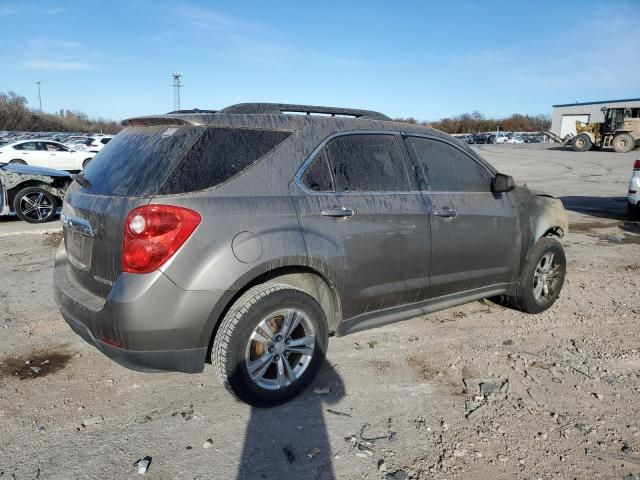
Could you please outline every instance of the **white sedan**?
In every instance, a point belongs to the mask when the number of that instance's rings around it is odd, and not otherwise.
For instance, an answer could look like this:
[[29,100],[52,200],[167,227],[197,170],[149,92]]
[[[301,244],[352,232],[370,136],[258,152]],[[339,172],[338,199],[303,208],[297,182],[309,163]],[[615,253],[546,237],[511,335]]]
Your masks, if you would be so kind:
[[46,140],[23,140],[4,145],[0,149],[0,163],[17,163],[69,171],[80,171],[85,167],[95,154],[91,152],[83,151],[77,151],[62,144],[54,141]]

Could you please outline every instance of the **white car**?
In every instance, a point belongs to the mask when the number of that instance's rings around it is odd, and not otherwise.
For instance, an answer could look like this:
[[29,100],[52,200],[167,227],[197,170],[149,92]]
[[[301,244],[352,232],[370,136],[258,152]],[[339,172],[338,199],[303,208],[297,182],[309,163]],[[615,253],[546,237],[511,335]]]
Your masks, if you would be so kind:
[[99,136],[92,136],[66,143],[66,145],[77,150],[82,151],[87,151],[95,153],[99,152],[113,137],[112,135],[101,135]]
[[69,171],[81,171],[96,154],[86,151],[77,151],[62,144],[54,141],[46,140],[21,140],[0,147],[0,163],[17,163]]
[[634,164],[632,175],[629,181],[628,190],[628,215],[631,220],[640,220],[640,159],[637,159]]
[[525,143],[523,138],[519,136],[512,136],[505,141],[505,143],[512,144],[521,144]]

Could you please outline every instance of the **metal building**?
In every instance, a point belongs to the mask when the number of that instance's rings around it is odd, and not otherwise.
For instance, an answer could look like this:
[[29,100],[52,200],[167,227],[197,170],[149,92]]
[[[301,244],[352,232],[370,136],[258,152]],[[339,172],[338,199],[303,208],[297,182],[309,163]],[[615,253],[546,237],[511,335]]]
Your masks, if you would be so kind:
[[591,122],[601,122],[605,119],[601,108],[606,107],[610,108],[631,107],[635,108],[640,107],[640,97],[633,99],[628,99],[605,101],[578,103],[569,104],[553,105],[553,111],[551,128],[551,132],[563,138],[568,134],[576,134],[575,124],[576,120],[586,123]]

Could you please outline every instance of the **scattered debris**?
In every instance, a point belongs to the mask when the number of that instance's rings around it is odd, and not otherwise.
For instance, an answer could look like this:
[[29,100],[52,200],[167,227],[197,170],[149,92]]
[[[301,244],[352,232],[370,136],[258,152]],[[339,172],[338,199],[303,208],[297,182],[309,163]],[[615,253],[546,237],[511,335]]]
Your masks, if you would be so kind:
[[138,468],[138,474],[145,474],[147,471],[151,463],[153,457],[147,456],[143,458],[138,460],[133,464]]
[[330,393],[330,388],[328,387],[316,387],[313,389],[313,393],[317,395],[326,395]]
[[365,430],[372,428],[372,424],[366,423],[362,426],[360,433],[360,438],[365,441],[369,442],[373,442],[377,440],[386,439],[391,440],[395,434],[391,429],[392,418],[387,418],[386,424],[384,428],[386,431],[386,433],[381,435],[377,435],[373,432],[373,436],[365,436]]
[[320,453],[321,452],[319,448],[315,447],[317,448],[313,448],[307,455],[307,458],[311,459],[317,457]]
[[203,448],[208,449],[213,447],[214,445],[214,443],[212,439],[208,439],[204,442],[203,447]]
[[485,412],[485,408],[484,408],[486,404],[482,404],[467,414],[466,417],[468,421],[472,422],[482,417],[482,416]]
[[377,463],[377,469],[382,472],[386,471],[386,465],[384,459],[379,459]]
[[375,340],[370,340],[372,341],[368,341],[367,343],[370,349],[376,348],[374,347],[378,345],[378,342]]
[[351,417],[351,415],[347,413],[342,412],[331,409],[326,409],[327,412],[334,415],[340,416]]

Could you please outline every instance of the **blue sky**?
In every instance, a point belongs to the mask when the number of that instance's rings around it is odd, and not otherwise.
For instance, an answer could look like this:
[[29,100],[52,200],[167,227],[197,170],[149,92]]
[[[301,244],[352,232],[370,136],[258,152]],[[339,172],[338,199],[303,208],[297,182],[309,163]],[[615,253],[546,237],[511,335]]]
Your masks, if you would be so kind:
[[271,101],[378,109],[390,115],[430,120],[474,110],[493,116],[514,113],[550,113],[553,103],[640,97],[640,0],[616,1],[461,1],[433,2],[332,1],[312,2],[290,1],[165,1],[139,0],[102,2],[94,1],[0,1],[0,91],[14,91],[27,97],[32,107],[38,106],[36,81],[41,81],[44,111],[66,108],[83,111],[91,116],[121,119],[128,116],[166,112],[174,107],[170,72],[183,72],[182,108],[217,108],[243,101]]

